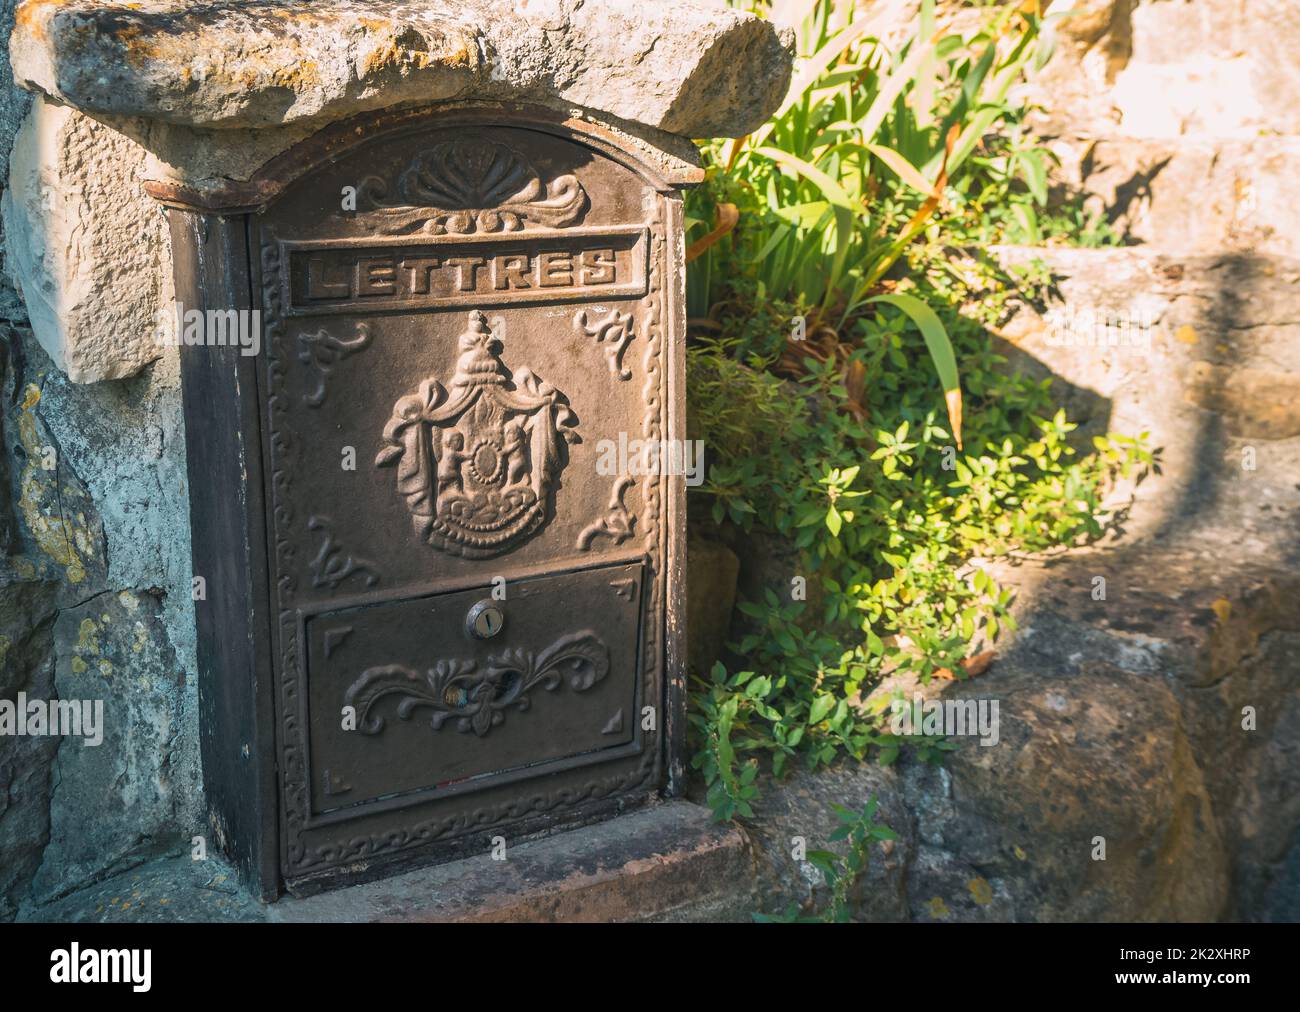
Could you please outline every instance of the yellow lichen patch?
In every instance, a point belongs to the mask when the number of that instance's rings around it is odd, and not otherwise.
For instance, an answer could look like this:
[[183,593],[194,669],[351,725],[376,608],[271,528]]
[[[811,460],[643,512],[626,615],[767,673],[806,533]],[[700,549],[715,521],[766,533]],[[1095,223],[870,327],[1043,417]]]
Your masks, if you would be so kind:
[[22,31],[35,40],[44,39],[46,34],[45,29],[47,18],[47,9],[63,6],[66,0],[24,0],[15,11],[15,32]]
[[85,673],[88,669],[86,662],[80,657],[74,655],[71,662],[71,668],[74,673],[79,674]]
[[968,888],[975,903],[981,906],[985,906],[992,902],[993,896],[992,890],[990,884],[983,877],[978,877],[968,881]]
[[1221,623],[1226,623],[1230,617],[1232,609],[1231,603],[1226,597],[1221,597],[1212,602],[1211,607]]
[[75,648],[76,652],[98,654],[100,650],[98,636],[99,628],[91,618],[85,618],[80,622],[78,641]]
[[113,673],[114,669],[112,664],[108,659],[104,659],[99,662],[98,669],[101,675],[109,678]]
[[411,49],[401,45],[395,40],[391,40],[386,44],[377,46],[364,57],[360,70],[361,76],[365,77],[378,71],[392,67],[407,67],[418,70],[427,69],[435,60],[427,51]]
[[930,899],[927,904],[928,911],[931,917],[936,920],[948,916],[950,912],[944,901],[941,897],[935,896]]
[[1027,853],[1019,846],[1015,846],[1013,852],[1016,858],[1021,861],[1027,860]]
[[302,60],[292,66],[275,68],[270,75],[273,84],[278,87],[285,87],[297,90],[306,90],[321,85],[321,77],[319,65],[311,60]]
[[1175,339],[1184,344],[1193,345],[1198,343],[1199,337],[1196,330],[1189,325],[1182,325],[1175,331]]
[[130,591],[124,590],[119,593],[118,598],[119,603],[128,611],[133,612],[137,610],[139,605],[139,598]]
[[86,574],[82,556],[94,554],[89,550],[94,541],[84,526],[84,516],[77,514],[83,525],[79,530],[75,521],[63,515],[49,515],[42,507],[42,500],[47,490],[39,476],[42,472],[37,465],[46,456],[46,448],[42,443],[34,411],[41,398],[40,387],[29,383],[25,392],[18,421],[19,440],[26,454],[26,463],[20,479],[20,496],[18,504],[27,527],[41,552],[63,567],[70,583],[77,584],[85,580]]

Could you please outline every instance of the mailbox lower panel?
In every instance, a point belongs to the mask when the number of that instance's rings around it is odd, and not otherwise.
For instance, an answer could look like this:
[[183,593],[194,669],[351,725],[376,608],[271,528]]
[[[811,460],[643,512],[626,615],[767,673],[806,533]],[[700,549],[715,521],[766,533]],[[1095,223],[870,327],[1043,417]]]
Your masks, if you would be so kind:
[[[544,774],[556,765],[585,765],[629,751],[637,722],[642,566],[622,565],[529,579],[510,584],[504,600],[494,600],[491,585],[413,599],[329,612],[305,620],[306,675],[313,816],[354,817],[381,800],[396,808],[479,790],[503,781]],[[504,623],[489,639],[476,639],[466,628],[467,617],[479,603]]]

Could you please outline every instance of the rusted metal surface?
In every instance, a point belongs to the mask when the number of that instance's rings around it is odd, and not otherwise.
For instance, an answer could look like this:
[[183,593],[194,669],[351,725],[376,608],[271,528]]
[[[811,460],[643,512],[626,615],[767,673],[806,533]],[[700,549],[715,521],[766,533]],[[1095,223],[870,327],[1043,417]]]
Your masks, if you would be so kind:
[[[607,138],[567,125],[499,112],[479,117],[404,117],[372,137],[360,135],[281,187],[262,213],[246,217],[251,305],[261,313],[262,350],[248,390],[244,365],[202,382],[234,384],[257,405],[260,482],[241,507],[265,531],[266,566],[249,577],[266,591],[268,633],[254,649],[266,661],[251,722],[272,710],[275,742],[257,742],[253,763],[274,766],[277,877],[295,889],[367,873],[423,857],[487,850],[494,836],[509,839],[609,814],[662,792],[681,760],[665,739],[681,733],[680,537],[684,516],[679,476],[613,472],[601,462],[620,441],[681,439],[680,204],[677,193],[629,157],[612,157]],[[210,681],[242,674],[208,670],[206,700],[223,691]],[[191,445],[227,434],[189,431]],[[188,371],[207,349],[185,349]],[[236,624],[209,635],[250,636]],[[209,286],[200,298],[226,305]]]

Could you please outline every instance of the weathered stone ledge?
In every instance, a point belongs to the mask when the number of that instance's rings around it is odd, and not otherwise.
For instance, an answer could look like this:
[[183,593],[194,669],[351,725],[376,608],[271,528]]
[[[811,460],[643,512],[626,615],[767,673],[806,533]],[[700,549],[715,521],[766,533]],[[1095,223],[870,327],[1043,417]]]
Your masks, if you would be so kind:
[[744,836],[736,827],[713,824],[707,809],[681,801],[662,804],[596,825],[508,847],[504,861],[481,855],[304,898],[284,897],[272,906],[259,903],[240,887],[234,871],[218,857],[195,863],[187,853],[157,859],[45,906],[29,908],[19,919],[29,921],[117,922],[201,921],[350,922],[364,921],[573,922],[745,920],[753,908],[753,862]]
[[18,8],[11,50],[16,83],[99,118],[141,118],[206,129],[263,128],[309,121],[317,125],[368,111],[467,97],[559,102],[574,105],[682,136],[740,136],[758,127],[783,96],[789,80],[791,34],[749,14],[701,3],[561,0],[470,0],[456,4],[413,0],[330,0],[321,3],[151,0],[27,0]]

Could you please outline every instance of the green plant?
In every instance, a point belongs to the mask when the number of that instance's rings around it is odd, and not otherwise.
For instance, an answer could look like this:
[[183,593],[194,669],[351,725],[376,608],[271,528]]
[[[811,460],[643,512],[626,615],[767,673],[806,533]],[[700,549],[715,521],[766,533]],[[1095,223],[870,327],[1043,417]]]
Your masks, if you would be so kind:
[[757,922],[767,923],[848,922],[850,918],[849,898],[851,889],[868,867],[872,843],[897,840],[897,835],[888,827],[875,821],[878,803],[874,795],[859,813],[840,805],[832,805],[840,824],[830,835],[830,842],[847,841],[846,853],[842,856],[832,851],[816,850],[807,852],[806,860],[820,870],[832,895],[822,913],[812,916],[802,916],[794,902],[780,915],[755,913],[752,918]]
[[688,225],[719,225],[693,244],[689,270],[688,431],[707,446],[708,480],[690,494],[692,514],[722,529],[772,532],[799,548],[798,586],[772,588],[738,606],[749,627],[733,648],[744,670],[715,669],[693,682],[691,724],[710,805],[721,818],[750,817],[761,758],[779,775],[795,760],[813,769],[843,755],[892,763],[906,744],[928,761],[939,761],[948,743],[887,734],[880,683],[887,674],[909,671],[919,678],[964,677],[967,663],[1014,627],[1010,590],[996,584],[984,562],[1010,552],[1042,551],[1097,539],[1113,515],[1103,496],[1117,478],[1136,476],[1156,463],[1145,437],[1107,436],[1086,450],[1072,443],[1074,426],[1053,402],[1049,383],[1011,372],[987,336],[1013,299],[1040,300],[1052,283],[1039,262],[1007,271],[970,243],[1005,238],[1009,229],[1042,228],[1049,158],[1023,130],[1023,108],[1010,101],[1011,88],[1049,54],[1038,17],[1021,4],[990,9],[982,26],[963,34],[937,31],[933,3],[923,2],[918,31],[894,52],[845,4],[803,0],[802,62],[789,96],[772,121],[748,139],[706,146],[707,182],[690,199]]
[[985,196],[997,188],[991,183],[975,185],[977,175],[1025,179],[1033,203],[1046,203],[1047,156],[1042,149],[1020,139],[1002,156],[979,155],[996,130],[1015,121],[1019,109],[1007,99],[1011,88],[1051,53],[1040,40],[1040,19],[1014,6],[992,11],[984,26],[966,35],[938,31],[933,0],[922,0],[918,31],[894,52],[873,33],[873,22],[849,4],[803,0],[791,6],[801,18],[801,59],[788,96],[771,120],[749,137],[705,146],[706,184],[691,195],[686,222],[690,234],[727,219],[735,228],[718,227],[693,248],[688,273],[688,313],[693,321],[715,321],[748,295],[760,301],[775,299],[796,304],[812,329],[842,330],[873,302],[889,301],[916,321],[942,378],[952,432],[961,439],[961,399],[957,367],[946,332],[929,316],[916,316],[919,300],[876,292],[916,239],[951,217],[973,188]]
[[[690,495],[712,523],[781,534],[802,551],[807,594],[776,586],[738,607],[751,628],[732,648],[745,659],[745,670],[730,674],[720,666],[694,686],[694,723],[710,742],[700,763],[716,813],[745,816],[754,781],[745,764],[765,755],[778,775],[796,756],[813,769],[843,754],[892,762],[902,744],[879,726],[886,700],[871,692],[889,671],[911,670],[924,681],[941,672],[961,674],[963,662],[1013,628],[1010,591],[998,585],[979,561],[1015,551],[1039,551],[1098,538],[1109,516],[1102,494],[1114,478],[1129,477],[1155,463],[1144,437],[1107,436],[1084,455],[1069,442],[1074,426],[1051,402],[1050,385],[1008,372],[977,323],[945,309],[972,396],[968,448],[960,453],[932,406],[937,377],[906,353],[904,320],[864,320],[861,346],[852,353],[866,363],[875,397],[870,424],[836,408],[847,395],[834,370],[818,366],[794,382],[736,360],[734,343],[710,341],[688,351],[689,434],[704,440],[711,463],[707,481]],[[924,758],[938,758],[938,743],[919,742]]]

